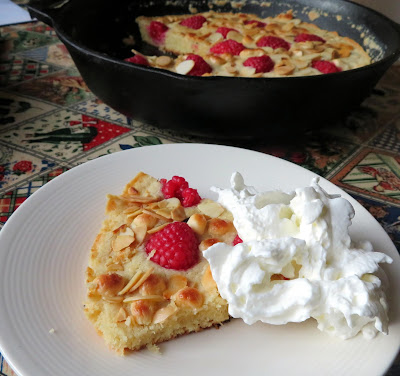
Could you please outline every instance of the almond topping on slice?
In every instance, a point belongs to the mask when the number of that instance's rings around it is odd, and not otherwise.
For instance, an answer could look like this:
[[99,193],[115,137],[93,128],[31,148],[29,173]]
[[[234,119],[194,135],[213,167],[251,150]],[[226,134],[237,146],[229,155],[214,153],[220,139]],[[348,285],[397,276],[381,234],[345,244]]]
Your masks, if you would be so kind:
[[167,223],[165,223],[159,226],[155,227],[152,229],[147,231],[148,234],[152,234],[157,232],[159,231],[169,224],[169,222]]
[[187,278],[179,274],[171,276],[168,282],[168,289],[164,292],[163,296],[168,299],[178,291],[187,286]]
[[124,322],[127,318],[127,314],[124,308],[122,306],[115,317],[115,321],[118,322]]
[[151,229],[152,228],[157,224],[158,220],[154,215],[148,214],[149,213],[145,210],[143,210],[143,213],[135,217],[133,221],[133,224],[137,226],[146,226],[146,227]]
[[125,283],[125,278],[116,273],[109,274],[103,274],[98,276],[96,280],[97,284],[98,292],[102,295],[107,297],[111,297],[117,295],[118,291],[120,291],[122,287]]
[[166,67],[170,65],[172,62],[172,58],[168,56],[160,56],[156,58],[155,62],[158,66],[162,67]]
[[140,325],[147,325],[151,323],[155,312],[155,305],[153,302],[149,301],[142,300],[138,300],[131,303],[131,311],[132,315],[137,323]]
[[211,218],[215,218],[222,214],[224,210],[224,208],[219,204],[210,200],[203,200],[198,206],[198,208],[202,213]]
[[208,232],[212,235],[223,235],[234,230],[234,227],[232,223],[218,218],[213,218],[209,221],[208,226]]
[[131,288],[133,286],[137,283],[142,275],[143,274],[139,271],[138,271],[125,286],[123,289],[118,292],[118,295],[123,295],[128,292]]
[[166,299],[162,296],[158,295],[148,295],[146,296],[138,295],[136,296],[130,296],[124,299],[123,302],[123,303],[127,303],[140,300],[163,301]]
[[164,321],[169,317],[173,315],[178,309],[176,306],[169,305],[169,306],[159,309],[154,315],[152,323],[155,324],[156,324],[160,323]]
[[130,235],[118,235],[114,240],[112,243],[112,249],[114,252],[118,252],[126,248],[132,244],[135,240],[135,237]]
[[192,60],[185,60],[176,66],[176,72],[180,74],[185,75],[190,72],[193,68],[195,64],[196,63]]
[[144,282],[141,286],[140,285],[139,291],[143,296],[152,295],[162,295],[165,290],[166,290],[167,286],[165,279],[161,276],[156,274],[151,274]]
[[192,215],[189,219],[187,223],[192,229],[193,231],[199,235],[200,235],[204,234],[207,223],[207,221],[204,215],[196,213]]
[[136,244],[136,246],[140,246],[143,242],[147,234],[147,227],[145,226],[136,226],[132,228],[135,234]]
[[129,292],[132,292],[139,288],[146,280],[151,274],[153,272],[154,268],[151,268],[145,272],[141,277],[129,290]]
[[183,221],[186,217],[185,211],[183,207],[181,206],[179,206],[171,211],[171,216],[174,221],[179,221],[179,222]]
[[200,291],[195,288],[189,287],[185,287],[177,292],[174,296],[175,300],[175,304],[179,307],[190,308],[194,309],[199,308],[203,305],[204,300],[204,296],[200,292]]

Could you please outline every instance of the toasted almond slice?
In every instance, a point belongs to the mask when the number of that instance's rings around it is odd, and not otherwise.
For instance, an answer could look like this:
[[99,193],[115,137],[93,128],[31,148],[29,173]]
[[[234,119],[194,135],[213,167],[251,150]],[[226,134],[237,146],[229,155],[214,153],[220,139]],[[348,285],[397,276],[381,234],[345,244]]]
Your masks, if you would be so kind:
[[211,34],[208,38],[208,41],[212,43],[213,44],[214,44],[222,40],[223,38],[223,36],[219,33],[215,33]]
[[168,289],[164,292],[163,296],[168,299],[178,291],[187,286],[188,281],[187,278],[179,274],[171,276],[168,282]]
[[195,64],[196,63],[192,60],[185,60],[176,66],[176,72],[180,74],[185,75],[191,71]]
[[207,221],[204,215],[198,213],[194,213],[189,219],[187,223],[189,227],[191,227],[193,231],[199,235],[200,235],[204,234],[207,223]]
[[131,214],[139,210],[140,208],[140,206],[136,205],[132,205],[130,206],[122,212],[125,214]]
[[139,193],[139,191],[132,186],[128,188],[128,194],[133,195],[138,195]]
[[143,208],[143,213],[144,213],[154,216],[154,217],[159,219],[162,220],[167,220],[168,222],[169,218],[167,218],[154,212],[144,209]]
[[118,291],[118,295],[123,295],[129,291],[132,287],[133,286],[139,281],[142,275],[142,272],[138,271],[125,286],[119,293]]
[[122,306],[115,317],[115,321],[118,322],[122,322],[126,320],[127,318],[127,314],[124,308]]
[[153,197],[148,197],[129,195],[131,196],[120,196],[121,199],[131,203],[151,203],[156,202],[161,200],[161,198]]
[[172,62],[172,58],[168,56],[160,56],[156,58],[155,62],[158,66],[162,67],[166,67],[170,65]]
[[174,221],[183,221],[186,217],[184,209],[182,206],[176,208],[171,211],[171,216]]
[[222,213],[225,209],[219,204],[213,201],[205,199],[198,206],[198,208],[202,213],[211,218],[215,218],[222,214]]
[[107,297],[103,296],[102,299],[110,303],[120,303],[124,300],[123,299],[122,297],[115,296],[117,297]]
[[145,212],[143,212],[143,213],[135,217],[132,223],[136,226],[145,226],[148,228],[152,228],[157,224],[158,220],[158,218],[157,218],[151,214],[149,214]]
[[132,229],[128,226],[125,226],[125,228],[120,230],[119,236],[130,236],[134,237],[134,233]]
[[157,324],[160,323],[164,321],[169,317],[173,315],[178,309],[176,306],[168,305],[169,306],[160,309],[154,314],[152,322],[153,324]]
[[147,227],[145,226],[136,226],[132,228],[135,234],[136,243],[136,246],[138,246],[142,244],[146,236],[147,232]]
[[126,228],[126,224],[123,224],[119,226],[113,230],[112,231],[114,234],[119,233],[121,230]]
[[129,290],[129,292],[133,292],[134,291],[142,285],[146,279],[150,276],[154,269],[152,267],[144,273],[140,278]]
[[134,218],[139,215],[143,212],[143,209],[141,208],[133,212],[128,214],[127,217],[131,219],[132,218]]
[[227,33],[227,35],[226,39],[231,39],[241,43],[242,41],[243,36],[239,32],[232,30]]
[[126,303],[141,300],[146,300],[159,301],[163,301],[166,299],[162,296],[158,295],[148,295],[146,296],[138,295],[136,296],[132,296],[128,297],[123,300],[123,303]]
[[118,252],[125,248],[129,246],[135,241],[135,237],[134,236],[124,235],[120,235],[116,237],[112,243],[112,249],[114,252]]
[[116,271],[120,271],[124,270],[124,268],[121,264],[117,263],[119,264],[112,263],[107,266],[107,271],[111,272]]
[[148,234],[152,234],[157,232],[159,231],[168,225],[170,223],[165,223],[161,225],[153,228],[153,229],[147,231]]

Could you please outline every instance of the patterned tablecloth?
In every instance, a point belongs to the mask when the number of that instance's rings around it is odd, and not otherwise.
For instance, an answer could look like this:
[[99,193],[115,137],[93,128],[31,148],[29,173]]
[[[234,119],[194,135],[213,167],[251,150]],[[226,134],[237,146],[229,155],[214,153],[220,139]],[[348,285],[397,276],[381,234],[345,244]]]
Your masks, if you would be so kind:
[[[33,193],[49,181],[72,167],[100,156],[131,148],[166,143],[189,142],[205,142],[203,140],[159,129],[123,116],[104,104],[89,91],[74,65],[64,45],[60,42],[51,28],[39,22],[0,27],[0,229],[16,209]],[[305,134],[301,142],[292,143],[280,140],[274,143],[269,140],[264,143],[248,144],[245,147],[284,158],[319,174],[330,180],[356,198],[380,222],[399,250],[400,242],[400,64],[391,68],[368,99],[345,120],[331,128]],[[0,354],[0,375],[15,375]],[[387,375],[400,375],[400,358]]]

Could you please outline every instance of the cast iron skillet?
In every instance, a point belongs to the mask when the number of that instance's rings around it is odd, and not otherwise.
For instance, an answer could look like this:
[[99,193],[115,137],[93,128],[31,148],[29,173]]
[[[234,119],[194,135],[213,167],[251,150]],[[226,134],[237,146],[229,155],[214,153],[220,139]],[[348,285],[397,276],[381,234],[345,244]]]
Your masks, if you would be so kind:
[[[102,100],[116,110],[134,119],[160,127],[178,130],[190,134],[223,138],[243,139],[274,135],[284,135],[313,126],[320,126],[344,116],[367,97],[379,79],[400,54],[400,26],[380,14],[365,7],[343,0],[269,0],[270,7],[262,0],[249,0],[239,9],[228,2],[221,5],[212,5],[211,0],[181,0],[168,2],[164,0],[119,0],[115,2],[107,0],[63,0],[58,2],[34,0],[29,6],[30,14],[53,26],[61,40],[65,44],[88,87]],[[308,12],[317,9],[322,15],[313,22],[324,29],[337,31],[342,35],[350,37],[362,44],[368,38],[368,49],[374,63],[366,67],[338,73],[308,77],[267,78],[214,77],[198,77],[184,76],[158,69],[126,63],[122,59],[131,56],[130,48],[121,41],[129,35],[133,35],[137,43],[134,48],[144,51],[134,19],[141,14],[147,16],[190,13],[189,8],[202,12],[210,9],[210,3],[213,10],[252,13],[265,17],[293,9],[296,16],[308,21]]]

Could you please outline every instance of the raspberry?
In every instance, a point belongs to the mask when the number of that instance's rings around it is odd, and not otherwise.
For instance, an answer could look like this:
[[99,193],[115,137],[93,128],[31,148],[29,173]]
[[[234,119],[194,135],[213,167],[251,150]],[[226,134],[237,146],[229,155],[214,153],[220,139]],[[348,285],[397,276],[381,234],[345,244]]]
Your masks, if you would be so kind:
[[300,42],[313,41],[317,41],[325,43],[326,41],[322,38],[318,36],[313,34],[301,33],[302,34],[298,34],[295,38],[295,42]]
[[315,61],[312,63],[312,67],[324,74],[340,72],[342,69],[338,67],[333,63],[328,61],[320,60],[319,61]]
[[233,241],[233,246],[237,245],[238,244],[243,242],[243,240],[238,236],[240,235],[236,235],[236,236]]
[[260,57],[251,57],[244,61],[243,66],[252,67],[256,69],[256,73],[265,73],[271,71],[274,67],[274,63],[270,57],[265,55],[264,55]]
[[211,46],[210,52],[214,53],[215,54],[219,54],[228,53],[232,55],[239,55],[241,51],[245,49],[245,47],[240,43],[234,40],[229,39],[224,41],[223,41],[216,44],[212,47]]
[[189,54],[186,60],[193,60],[195,63],[194,67],[188,72],[188,75],[195,76],[201,76],[206,73],[211,73],[212,71],[212,67],[201,57],[195,54]]
[[236,31],[236,32],[238,31],[232,28],[224,27],[218,27],[218,30],[217,28],[216,32],[221,34],[225,40],[225,37],[226,39],[228,33],[231,31]]
[[206,22],[206,18],[200,15],[196,16],[193,16],[183,20],[183,21],[180,22],[180,25],[185,26],[189,28],[197,30],[201,28],[204,22]]
[[155,250],[154,254],[151,258],[152,261],[167,269],[182,270],[188,269],[196,264],[199,258],[199,252],[198,248],[199,242],[193,230],[184,222],[173,222],[151,236],[145,246],[146,252],[148,254]]
[[164,42],[165,36],[166,31],[169,29],[166,25],[160,22],[156,21],[152,21],[148,27],[148,31],[150,36],[153,40],[155,42],[159,44]]
[[177,176],[173,176],[171,180],[167,181],[166,179],[161,179],[160,181],[162,185],[162,192],[165,198],[170,198],[175,197],[179,199],[184,207],[189,207],[197,204],[202,200],[197,191],[197,190],[190,188],[188,182],[182,177]]
[[190,188],[185,188],[187,189],[183,190],[182,195],[183,200],[182,203],[183,207],[189,207],[193,206],[197,204],[201,201],[201,199],[196,189]]
[[256,27],[265,27],[267,24],[266,23],[255,20],[248,20],[244,21],[245,26],[246,25],[251,24],[256,24]]
[[147,59],[140,55],[133,55],[135,56],[125,59],[126,62],[128,62],[140,65],[149,66]]
[[270,47],[274,49],[281,48],[288,50],[290,49],[290,45],[288,42],[281,38],[273,36],[264,36],[257,41],[256,45],[259,47]]

